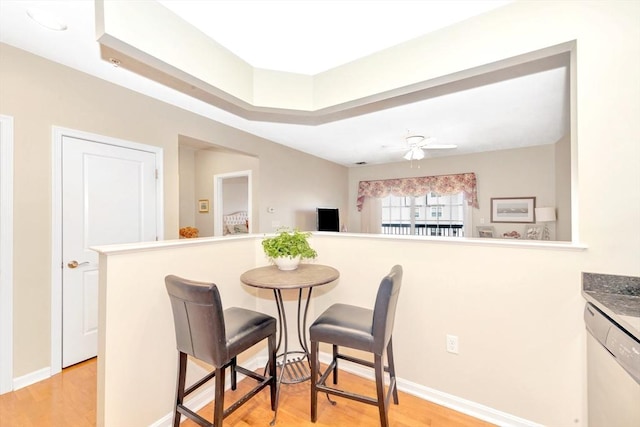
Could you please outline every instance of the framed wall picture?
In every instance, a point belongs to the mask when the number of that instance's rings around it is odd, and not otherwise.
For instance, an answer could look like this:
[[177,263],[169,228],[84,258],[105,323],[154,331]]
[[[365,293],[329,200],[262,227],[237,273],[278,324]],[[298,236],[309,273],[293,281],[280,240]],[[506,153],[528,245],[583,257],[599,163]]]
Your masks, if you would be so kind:
[[535,197],[521,197],[517,198],[491,198],[491,223],[535,223]]
[[494,236],[494,227],[490,226],[476,226],[478,237],[483,238],[493,238]]
[[200,199],[198,202],[198,209],[199,213],[208,213],[209,211],[209,200],[207,199]]

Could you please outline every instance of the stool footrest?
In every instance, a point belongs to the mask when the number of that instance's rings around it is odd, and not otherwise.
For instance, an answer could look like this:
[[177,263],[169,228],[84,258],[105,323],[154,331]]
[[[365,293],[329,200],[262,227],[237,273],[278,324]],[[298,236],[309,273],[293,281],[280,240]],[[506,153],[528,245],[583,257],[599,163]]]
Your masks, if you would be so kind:
[[[243,368],[238,367],[238,372],[242,373],[260,381],[259,377],[262,377],[262,381],[258,384],[250,391],[244,395],[225,410],[224,411],[223,419],[225,418],[239,408],[251,398],[267,386],[273,381],[275,381],[275,378],[267,377],[263,377],[258,374],[256,374]],[[246,374],[249,372],[256,375],[252,375]]]
[[[338,353],[335,357],[339,359],[345,360],[350,362],[360,364],[368,367],[373,368],[375,367],[374,363],[369,361]],[[389,368],[388,366],[384,366],[384,370],[385,372],[389,372]]]
[[[337,361],[334,359],[321,376],[316,386],[318,392],[322,392],[347,398],[376,406],[378,406],[378,402],[376,398],[365,396],[335,388],[326,385],[326,380],[336,366]],[[390,384],[385,399],[387,404],[389,403],[394,390],[397,386],[395,378],[391,378]],[[352,362],[364,364],[368,366],[370,364],[373,368],[373,363],[359,359],[347,356],[345,357],[338,354],[337,358],[348,360]]]

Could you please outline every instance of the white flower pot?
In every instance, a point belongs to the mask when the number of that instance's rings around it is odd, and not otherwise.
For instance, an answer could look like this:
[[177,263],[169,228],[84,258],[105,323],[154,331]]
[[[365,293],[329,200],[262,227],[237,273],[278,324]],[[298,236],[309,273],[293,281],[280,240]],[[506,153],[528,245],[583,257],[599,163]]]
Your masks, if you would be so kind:
[[280,270],[293,270],[297,269],[300,262],[300,256],[293,258],[286,257],[274,258],[273,260],[274,262]]

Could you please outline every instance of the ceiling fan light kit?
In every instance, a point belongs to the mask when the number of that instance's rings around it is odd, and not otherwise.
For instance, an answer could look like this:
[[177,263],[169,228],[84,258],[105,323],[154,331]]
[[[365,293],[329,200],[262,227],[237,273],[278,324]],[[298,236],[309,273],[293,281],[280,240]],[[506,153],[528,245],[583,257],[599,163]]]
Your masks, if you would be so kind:
[[411,135],[406,137],[406,141],[409,146],[411,147],[416,146],[422,142],[423,140],[424,142],[425,137],[421,135]]
[[437,144],[433,144],[432,138],[425,139],[424,135],[408,135],[405,139],[408,149],[407,153],[403,157],[407,160],[422,160],[425,156],[424,150],[435,149],[449,149],[456,148],[456,145],[449,144],[443,145]]
[[404,155],[404,159],[409,160],[420,160],[424,158],[425,154],[423,150],[419,147],[413,147]]
[[405,139],[406,143],[409,147],[409,151],[404,155],[404,159],[411,161],[414,160],[420,160],[424,158],[425,154],[420,145],[424,142],[425,137],[421,135],[408,135]]

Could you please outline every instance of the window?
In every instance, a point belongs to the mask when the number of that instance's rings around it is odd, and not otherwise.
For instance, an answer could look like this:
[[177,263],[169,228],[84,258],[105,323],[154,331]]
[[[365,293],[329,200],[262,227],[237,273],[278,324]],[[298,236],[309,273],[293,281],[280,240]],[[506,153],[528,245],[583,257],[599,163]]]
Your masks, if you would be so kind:
[[425,196],[413,197],[394,196],[392,195],[382,198],[381,210],[382,228],[384,234],[408,235],[441,236],[461,237],[465,235],[465,218],[467,207],[462,192],[451,195],[441,195],[431,192]]

